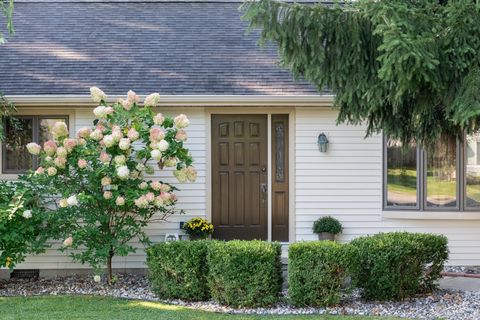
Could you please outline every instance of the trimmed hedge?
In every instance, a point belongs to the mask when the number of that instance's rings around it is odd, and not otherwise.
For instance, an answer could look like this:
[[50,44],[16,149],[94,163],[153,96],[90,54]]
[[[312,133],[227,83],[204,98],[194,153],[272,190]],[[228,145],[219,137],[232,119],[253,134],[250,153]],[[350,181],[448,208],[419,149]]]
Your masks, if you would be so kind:
[[199,301],[208,300],[210,296],[207,281],[208,268],[207,265],[207,248],[211,241],[184,241],[164,242],[153,246],[147,249],[147,264],[149,271],[149,280],[152,290],[159,298],[168,299],[181,299],[191,301]]
[[319,242],[301,242],[289,245],[289,270],[288,274],[289,290],[289,295],[291,303],[296,306],[328,306],[340,303],[340,297],[341,289],[345,282],[347,267],[346,251],[343,245],[330,241],[323,241]]
[[377,300],[403,299],[423,291],[429,291],[435,288],[435,281],[441,277],[440,273],[445,262],[448,258],[448,242],[446,236],[401,232],[394,232],[390,233],[383,233],[368,237],[357,238],[348,245],[350,258],[352,262],[350,270],[353,286],[360,288],[363,298]]
[[281,246],[277,243],[271,243],[260,241],[240,241],[236,240],[227,242],[217,241],[212,242],[208,249],[208,256],[209,274],[208,281],[212,297],[218,302],[222,304],[234,307],[262,307],[272,305],[278,301],[281,289],[282,282],[280,258],[281,252]]

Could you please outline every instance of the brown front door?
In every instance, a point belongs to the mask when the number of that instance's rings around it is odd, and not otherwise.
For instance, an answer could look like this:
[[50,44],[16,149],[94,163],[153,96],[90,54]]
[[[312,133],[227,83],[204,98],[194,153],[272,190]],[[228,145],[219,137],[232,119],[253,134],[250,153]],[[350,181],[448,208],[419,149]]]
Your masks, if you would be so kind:
[[268,206],[267,191],[267,115],[212,115],[212,221],[215,227],[214,238],[228,240],[235,239],[255,239],[268,240],[268,225],[267,210]]

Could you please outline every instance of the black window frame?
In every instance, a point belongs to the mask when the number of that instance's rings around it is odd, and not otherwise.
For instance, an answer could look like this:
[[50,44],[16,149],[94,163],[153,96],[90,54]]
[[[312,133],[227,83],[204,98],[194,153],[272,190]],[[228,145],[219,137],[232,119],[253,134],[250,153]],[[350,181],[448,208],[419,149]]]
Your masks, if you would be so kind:
[[[55,119],[64,120],[69,129],[69,115],[53,114],[55,115],[16,115],[12,117],[22,119],[32,119],[32,142],[39,143],[40,133],[39,129],[41,120],[46,119]],[[26,170],[22,170],[10,169],[6,168],[6,148],[5,143],[2,143],[2,174],[22,174],[28,172],[28,170],[34,170],[38,168],[39,164],[39,160],[37,156],[32,155],[32,168]],[[6,136],[6,127],[5,123],[6,119],[3,119],[4,123],[4,133]]]
[[417,159],[416,163],[417,175],[417,206],[398,206],[388,205],[388,194],[387,186],[388,188],[387,148],[388,138],[383,134],[382,145],[382,209],[385,211],[402,211],[425,212],[471,212],[480,211],[480,207],[468,207],[466,193],[466,170],[467,160],[466,136],[461,139],[457,139],[456,150],[456,194],[457,203],[455,207],[427,207],[427,201],[426,191],[427,185],[427,151],[420,146],[416,145],[416,153]]

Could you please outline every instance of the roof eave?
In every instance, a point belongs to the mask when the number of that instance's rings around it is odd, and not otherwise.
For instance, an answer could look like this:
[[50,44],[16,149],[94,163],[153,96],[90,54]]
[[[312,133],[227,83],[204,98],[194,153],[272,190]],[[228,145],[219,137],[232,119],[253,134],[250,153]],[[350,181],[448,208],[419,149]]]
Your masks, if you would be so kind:
[[[329,107],[333,105],[334,95],[300,95],[296,96],[274,95],[172,95],[162,95],[159,106],[205,107],[307,107]],[[90,95],[7,95],[6,98],[18,107],[92,107],[96,105],[91,99]],[[108,96],[108,102],[113,102],[125,97],[120,95]],[[142,102],[146,96],[140,96]]]

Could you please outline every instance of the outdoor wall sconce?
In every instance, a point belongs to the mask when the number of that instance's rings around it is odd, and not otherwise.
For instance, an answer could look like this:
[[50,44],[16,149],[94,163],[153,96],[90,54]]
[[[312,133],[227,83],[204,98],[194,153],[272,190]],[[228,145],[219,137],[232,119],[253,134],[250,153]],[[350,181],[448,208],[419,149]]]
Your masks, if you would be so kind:
[[324,153],[327,152],[327,147],[329,142],[326,135],[323,132],[319,134],[317,144],[320,152]]

